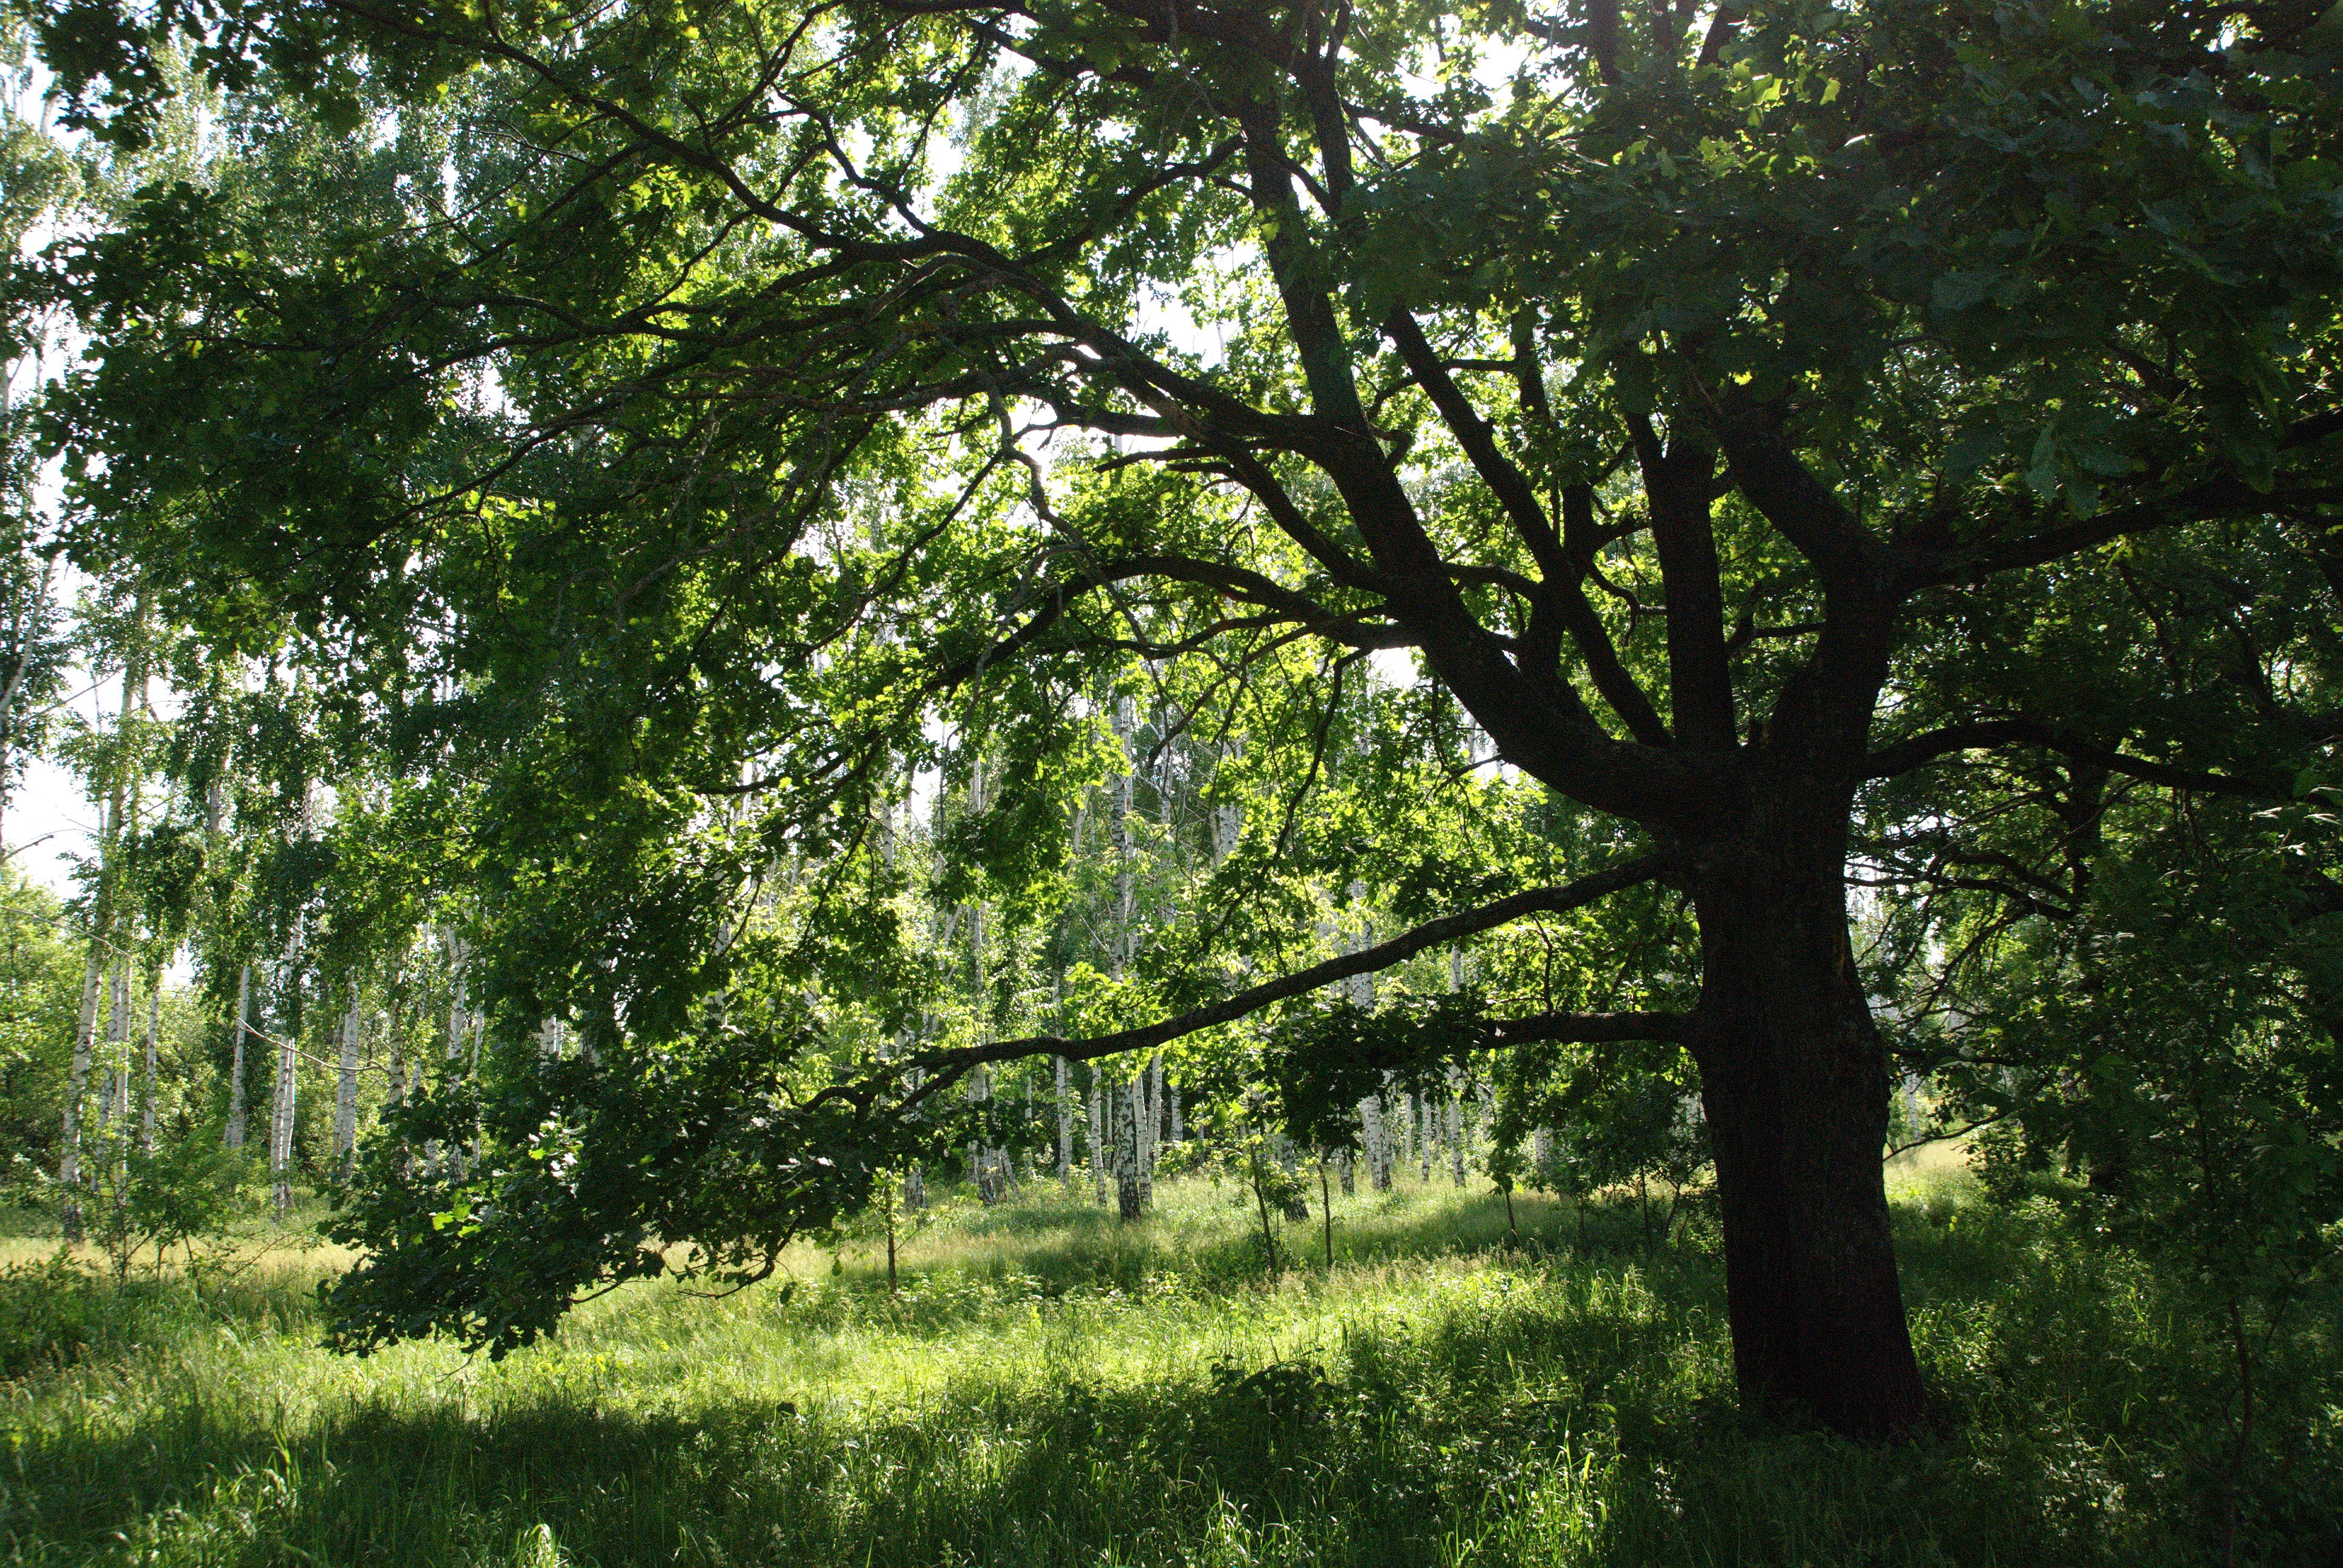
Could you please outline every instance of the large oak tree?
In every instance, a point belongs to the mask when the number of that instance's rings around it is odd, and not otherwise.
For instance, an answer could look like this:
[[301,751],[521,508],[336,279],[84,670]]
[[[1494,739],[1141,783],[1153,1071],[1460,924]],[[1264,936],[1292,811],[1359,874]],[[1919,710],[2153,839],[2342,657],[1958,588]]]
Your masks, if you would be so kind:
[[[2310,5],[1812,3],[1694,6],[913,0],[586,5],[330,1],[46,12],[48,54],[94,125],[135,136],[175,28],[227,95],[223,124],[276,171],[242,187],[156,189],[125,230],[55,258],[98,348],[59,415],[95,553],[136,553],[219,634],[300,613],[441,789],[467,779],[468,871],[567,942],[568,987],[607,1020],[599,1071],[666,1085],[601,1156],[590,1138],[491,1203],[438,1182],[384,1209],[348,1309],[382,1333],[452,1324],[492,1341],[534,1332],[578,1290],[641,1267],[641,1235],[714,1237],[737,1262],[847,1200],[891,1114],[986,1060],[1145,1049],[1472,934],[1657,884],[1684,900],[1699,971],[1681,1007],[1493,1013],[1478,1041],[1662,1040],[1694,1057],[1715,1147],[1736,1366],[1744,1394],[1872,1432],[1922,1418],[1879,1171],[1890,1074],[1848,920],[1850,856],[1975,879],[1931,781],[1956,766],[1969,818],[2069,802],[2087,779],[2282,801],[2335,731],[2299,695],[2332,678],[2343,428],[2332,318],[2342,237],[2328,31]],[[1518,772],[1607,827],[1567,874],[1270,978],[1199,964],[1155,1022],[931,1052],[786,1104],[748,1105],[674,1066],[729,944],[722,900],[782,851],[843,867],[880,856],[868,825],[948,710],[1015,760],[980,859],[1013,885],[1018,803],[1081,765],[1091,697],[1143,660],[1201,716],[1312,646],[1330,688],[1365,654],[1403,648]],[[2233,581],[2238,678],[2175,694],[2154,673],[2165,619],[2119,589],[2144,539]],[[1302,723],[1252,819],[1319,776],[1325,730]],[[737,854],[673,850],[724,799],[754,803]],[[556,1148],[542,1083],[491,1118]],[[826,927],[827,963],[878,960],[882,930]],[[1396,863],[1414,820],[1356,823]]]

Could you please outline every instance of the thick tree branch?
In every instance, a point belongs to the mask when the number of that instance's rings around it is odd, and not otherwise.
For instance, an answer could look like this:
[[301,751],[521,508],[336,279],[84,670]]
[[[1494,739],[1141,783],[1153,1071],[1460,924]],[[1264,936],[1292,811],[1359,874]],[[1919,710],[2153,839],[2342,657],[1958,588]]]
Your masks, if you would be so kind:
[[1761,515],[1812,565],[1827,588],[1849,588],[1878,550],[1879,543],[1828,487],[1815,477],[1761,410],[1727,411],[1712,407],[1710,422],[1730,465],[1732,480]]
[[1492,427],[1456,385],[1413,316],[1398,310],[1384,324],[1418,385],[1423,387],[1537,563],[1544,584],[1541,608],[1555,617],[1579,649],[1597,690],[1638,742],[1666,747],[1671,739],[1654,707],[1627,670],[1584,592],[1564,541],[1525,476],[1498,447]]
[[[1354,975],[1380,970],[1415,954],[1531,915],[1563,913],[1587,906],[1623,890],[1669,876],[1679,864],[1672,854],[1657,853],[1634,859],[1560,887],[1533,890],[1471,910],[1435,919],[1359,952],[1340,956],[1148,1025],[1077,1040],[1045,1034],[907,1058],[904,1064],[940,1073],[963,1071],[981,1064],[1046,1055],[1085,1060],[1157,1047],[1182,1037],[1240,1019],[1264,1007]],[[1525,1039],[1564,1038],[1552,1035],[1526,1035]]]
[[1956,752],[2021,745],[2038,747],[2108,771],[2171,788],[2249,799],[2288,799],[2288,792],[2281,783],[2175,767],[2107,749],[2036,719],[2006,719],[1952,725],[1881,748],[1866,759],[1863,776],[1876,779],[1891,778],[1918,769]]
[[1637,415],[1629,425],[1651,513],[1652,531],[1663,577],[1673,721],[1676,737],[1687,745],[1717,751],[1732,749],[1736,738],[1730,667],[1725,640],[1723,597],[1712,514],[1713,453],[1677,437],[1664,448],[1648,418]]
[[1486,1026],[1488,1046],[1493,1049],[1536,1041],[1603,1042],[1653,1040],[1690,1041],[1701,1030],[1702,1021],[1695,1014],[1674,1012],[1554,1012],[1492,1021]]
[[2193,522],[2278,513],[2343,499],[2343,488],[2318,486],[2288,490],[2260,491],[2233,475],[2218,475],[2165,496],[2152,498],[2023,538],[1966,548],[1936,548],[1908,552],[1897,581],[1902,589],[1977,580],[1997,572],[2038,566],[2082,553],[2123,538]]

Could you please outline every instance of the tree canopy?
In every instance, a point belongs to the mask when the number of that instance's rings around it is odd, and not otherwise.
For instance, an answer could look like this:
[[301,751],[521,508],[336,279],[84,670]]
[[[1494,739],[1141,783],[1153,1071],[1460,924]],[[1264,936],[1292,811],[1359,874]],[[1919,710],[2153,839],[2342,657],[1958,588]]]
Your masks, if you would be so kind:
[[[55,247],[31,282],[79,312],[93,351],[52,406],[86,564],[134,563],[168,614],[214,642],[303,664],[371,815],[363,885],[465,926],[508,1046],[506,1068],[414,1096],[377,1145],[350,1231],[373,1250],[337,1296],[351,1344],[444,1326],[501,1347],[539,1333],[581,1292],[658,1264],[649,1240],[690,1240],[739,1275],[949,1132],[950,1091],[993,1062],[1191,1046],[1333,1104],[1363,1071],[1633,1040],[1689,1053],[1714,1144],[1741,1385],[1864,1432],[1922,1418],[1878,1179],[1892,1060],[1986,1068],[1976,1032],[1948,1026],[1990,954],[2078,928],[2109,840],[2168,810],[2216,822],[2295,931],[2325,910],[2332,824],[2297,800],[2331,777],[2343,588],[2335,30],[2312,5],[1807,3],[1638,8],[906,0],[644,5],[225,4],[126,10],[98,0],[35,13],[48,59],[94,134],[135,143],[186,51],[241,161],[218,178],[156,182],[107,233]],[[1085,895],[1066,823],[1106,774],[1124,709],[1144,719],[1165,855],[1137,936],[1084,966],[1059,920]],[[933,944],[904,921],[901,805],[944,792],[935,892],[1056,948],[1050,1007],[1006,995],[935,1028]],[[1362,1030],[1322,990],[1456,948],[1475,957],[1469,996]],[[523,1037],[548,1015],[572,1020],[589,1053],[548,1067]],[[474,1165],[418,1156],[476,1139]]]

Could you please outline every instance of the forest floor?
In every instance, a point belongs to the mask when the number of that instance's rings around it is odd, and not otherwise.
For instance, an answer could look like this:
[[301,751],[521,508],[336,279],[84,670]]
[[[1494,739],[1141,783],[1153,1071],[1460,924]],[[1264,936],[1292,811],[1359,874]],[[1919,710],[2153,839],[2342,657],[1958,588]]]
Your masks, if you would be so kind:
[[633,1285],[578,1311],[556,1340],[494,1362],[429,1342],[353,1361],[318,1349],[315,1283],[340,1257],[281,1246],[201,1298],[179,1277],[114,1284],[50,1260],[55,1243],[27,1233],[0,1248],[0,1553],[9,1563],[1043,1565],[1268,1564],[2122,1564],[2343,1562],[2343,1381],[2330,1307],[2270,1340],[2256,1438],[2239,1459],[2231,1381],[2213,1337],[2127,1255],[2086,1244],[2049,1202],[1991,1206],[1957,1168],[1900,1167],[1890,1177],[1913,1330],[1946,1422],[1940,1435],[1878,1447],[1752,1421],[1735,1409],[1715,1239],[1694,1209],[1664,1238],[1631,1200],[1577,1212],[1520,1196],[1511,1233],[1502,1197],[1435,1180],[1335,1201],[1330,1268],[1321,1221],[1279,1227],[1280,1268],[1267,1271],[1250,1195],[1198,1177],[1165,1185],[1151,1219],[1132,1227],[1050,1185],[990,1209],[951,1209],[902,1248],[900,1292],[889,1294],[880,1248],[796,1251],[788,1277],[716,1301],[664,1282]]

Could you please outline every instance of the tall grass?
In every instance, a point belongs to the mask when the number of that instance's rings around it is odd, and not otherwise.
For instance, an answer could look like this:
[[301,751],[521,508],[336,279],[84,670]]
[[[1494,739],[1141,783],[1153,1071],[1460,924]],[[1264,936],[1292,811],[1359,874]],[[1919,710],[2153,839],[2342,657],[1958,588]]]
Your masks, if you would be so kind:
[[[2000,1212],[1942,1171],[1904,1179],[1896,1207],[1916,1340],[1948,1422],[1941,1436],[1889,1448],[1746,1422],[1735,1407],[1718,1267],[1698,1222],[1649,1252],[1632,1205],[1596,1211],[1582,1251],[1576,1213],[1517,1198],[1518,1238],[1499,1199],[1438,1184],[1338,1201],[1332,1268],[1316,1224],[1287,1230],[1288,1267],[1265,1276],[1251,1212],[1200,1180],[1166,1188],[1152,1219],[1132,1228],[1051,1190],[952,1219],[909,1242],[899,1295],[871,1256],[799,1251],[789,1280],[711,1301],[669,1283],[636,1285],[580,1311],[556,1341],[493,1364],[429,1343],[350,1362],[314,1348],[317,1257],[293,1258],[196,1297],[184,1281],[112,1288],[22,1263],[0,1285],[0,1335],[80,1313],[75,1346],[6,1345],[16,1372],[0,1401],[0,1546],[18,1563],[873,1564],[1697,1564],[2180,1563],[2213,1558],[2227,1448],[2219,1360],[2197,1325],[2136,1261],[2082,1246],[2048,1205]],[[2343,1425],[2332,1319],[2306,1319],[2271,1349],[2290,1394],[2247,1483],[2240,1561],[2343,1562]]]

